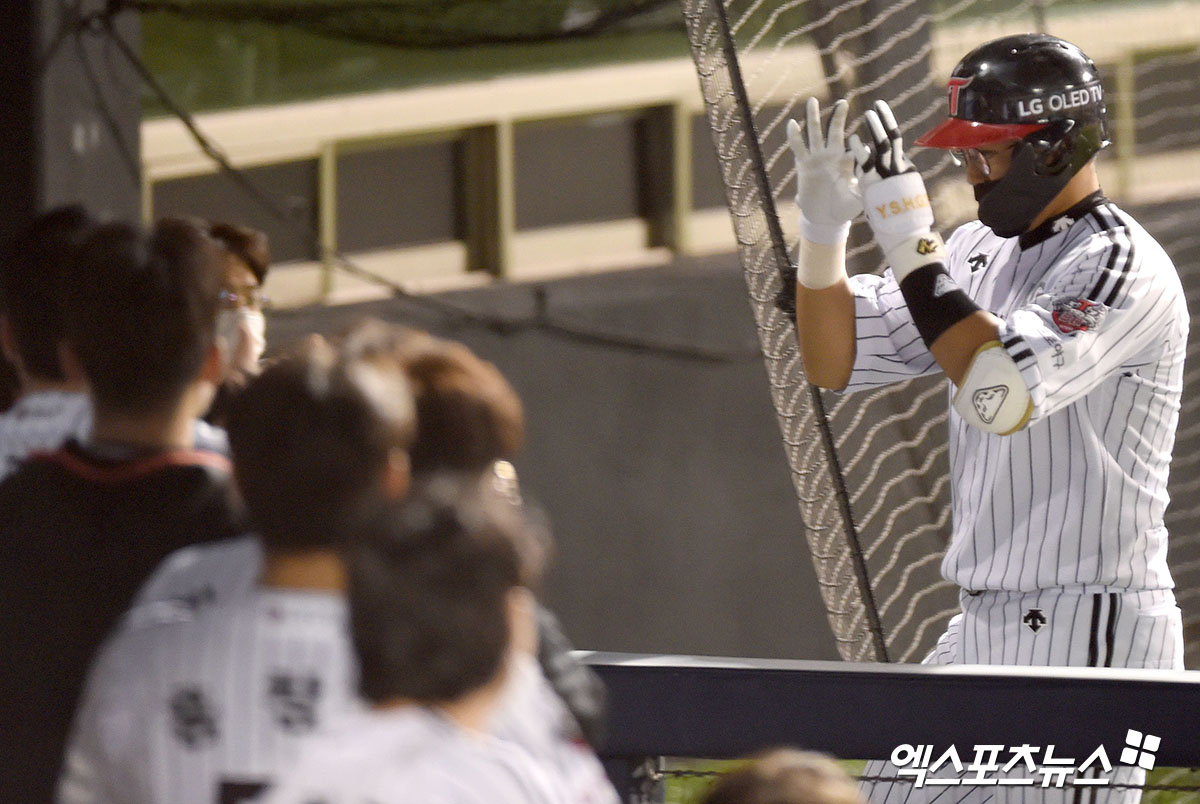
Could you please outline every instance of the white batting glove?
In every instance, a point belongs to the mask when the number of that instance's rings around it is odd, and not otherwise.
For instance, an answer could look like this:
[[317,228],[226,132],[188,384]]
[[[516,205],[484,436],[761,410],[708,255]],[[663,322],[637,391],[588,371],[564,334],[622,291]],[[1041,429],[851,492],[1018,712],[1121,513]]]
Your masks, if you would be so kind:
[[886,102],[876,101],[873,109],[865,112],[865,122],[874,147],[869,149],[855,134],[850,140],[867,220],[899,283],[916,268],[945,259],[944,245],[939,235],[933,232],[934,218],[928,195],[922,178],[904,154],[901,135],[894,115]]
[[843,99],[834,104],[826,135],[822,137],[819,104],[816,98],[809,98],[806,105],[807,144],[802,135],[802,127],[793,120],[788,120],[787,131],[788,144],[794,154],[797,178],[796,202],[800,210],[800,228],[802,236],[811,242],[831,245],[844,242],[848,236],[850,221],[862,212],[863,206],[854,169],[854,158],[846,148],[844,133],[849,104]]

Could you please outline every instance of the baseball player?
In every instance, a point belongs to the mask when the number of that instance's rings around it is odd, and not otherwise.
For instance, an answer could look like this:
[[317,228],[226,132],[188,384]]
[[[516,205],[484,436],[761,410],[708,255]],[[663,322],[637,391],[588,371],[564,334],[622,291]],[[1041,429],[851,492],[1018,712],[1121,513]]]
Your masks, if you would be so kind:
[[91,411],[83,378],[62,365],[57,350],[63,338],[63,319],[57,288],[77,247],[96,224],[81,206],[59,207],[42,214],[14,238],[5,251],[0,280],[0,335],[5,355],[16,369],[22,394],[11,409],[0,415],[0,480],[7,476],[32,452],[56,448],[70,437],[84,437],[91,428]]
[[[322,363],[320,352],[275,366],[232,403],[231,433],[239,483],[262,534],[182,550],[170,557],[141,592],[138,606],[95,668],[70,751],[61,793],[62,802],[203,802],[261,791],[294,757],[298,738],[356,706],[352,650],[344,627],[345,607],[341,587],[296,589],[272,567],[319,567],[331,557],[324,550],[309,556],[295,548],[305,543],[335,549],[339,518],[366,492],[400,496],[405,492],[411,431],[385,406],[337,389],[335,369]],[[531,655],[516,658],[493,733],[523,746],[565,780],[577,804],[615,802],[615,795],[593,753],[570,731],[575,722]],[[394,328],[370,322],[352,333],[343,362],[395,376],[409,368],[390,353],[399,340],[425,340],[420,402],[426,411],[441,410],[443,423],[472,409],[473,394],[462,395],[466,350]],[[211,742],[198,751],[171,737],[178,713],[166,706],[176,688],[199,691],[213,723]],[[311,709],[302,723],[283,733],[274,713],[281,707]],[[442,375],[457,379],[445,396],[430,390]],[[227,667],[262,668],[263,679],[249,671],[224,676]],[[386,472],[378,471],[389,454],[403,462]],[[498,428],[483,426],[476,431],[482,445]],[[407,388],[393,388],[383,397],[408,398]],[[388,350],[365,349],[368,336]],[[428,451],[433,435],[426,430],[421,449]],[[349,420],[363,423],[359,428],[339,429]]]
[[448,804],[554,804],[573,799],[557,785],[552,773],[515,744],[489,735],[490,722],[503,698],[504,680],[519,653],[531,654],[536,637],[535,606],[528,588],[537,583],[545,547],[510,500],[473,476],[440,476],[421,486],[401,511],[388,511],[363,529],[348,553],[352,637],[361,668],[361,691],[372,707],[362,717],[307,747],[299,763],[265,800],[265,804],[359,804],[434,800]]
[[382,483],[406,488],[408,473],[406,450],[415,430],[415,411],[406,380],[397,366],[342,365],[326,342],[316,341],[269,369],[231,404],[229,427],[239,489],[260,534],[252,548],[244,538],[212,546],[219,559],[256,557],[257,577],[242,587],[222,589],[221,598],[179,598],[136,607],[92,670],[67,753],[58,799],[65,804],[205,804],[242,802],[260,794],[295,757],[300,739],[357,707],[355,664],[349,651],[344,569],[339,553],[350,513]]
[[[788,138],[797,159],[801,234],[797,295],[799,342],[809,378],[822,387],[851,391],[941,371],[949,378],[953,533],[941,570],[961,587],[961,609],[925,662],[1182,668],[1182,628],[1166,560],[1167,475],[1177,420],[1189,319],[1180,282],[1169,257],[1144,229],[1100,192],[1094,157],[1107,144],[1103,90],[1094,63],[1074,45],[1048,35],[1019,35],[988,42],[962,58],[949,79],[949,118],[917,140],[918,145],[948,149],[964,166],[979,205],[979,219],[959,227],[945,244],[937,234],[923,181],[905,157],[895,120],[884,102],[865,114],[870,146],[853,137],[844,146],[845,101],[837,102],[823,137],[816,100],[807,105],[807,142],[793,121]],[[882,275],[845,276],[846,230],[861,208],[890,266]]]
[[[60,290],[77,248],[98,224],[82,206],[70,205],[57,207],[39,215],[7,245],[0,274],[0,345],[15,369],[19,380],[19,397],[12,407],[0,415],[0,481],[9,475],[32,453],[58,448],[69,439],[86,439],[92,430],[93,416],[85,379],[75,365],[64,365],[58,351],[65,334]],[[193,437],[197,449],[227,454],[228,445],[223,431],[202,420],[195,421]]]

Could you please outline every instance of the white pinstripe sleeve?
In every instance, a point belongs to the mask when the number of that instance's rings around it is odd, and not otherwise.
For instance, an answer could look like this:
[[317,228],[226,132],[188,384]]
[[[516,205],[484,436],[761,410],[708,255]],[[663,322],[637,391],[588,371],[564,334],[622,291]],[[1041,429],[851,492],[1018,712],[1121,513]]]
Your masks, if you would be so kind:
[[1170,260],[1131,220],[1114,218],[1105,222],[1114,226],[1094,235],[1051,267],[1042,283],[1042,290],[1026,305],[1010,313],[1001,327],[1001,341],[1022,372],[1034,404],[1031,423],[1075,402],[1143,352],[1162,349],[1164,344],[1182,347],[1187,335],[1187,316],[1181,284]]
[[855,299],[856,331],[856,353],[854,365],[846,392],[907,380],[919,375],[936,373],[940,369],[922,341],[892,274],[889,268],[883,275],[863,274],[849,278]]

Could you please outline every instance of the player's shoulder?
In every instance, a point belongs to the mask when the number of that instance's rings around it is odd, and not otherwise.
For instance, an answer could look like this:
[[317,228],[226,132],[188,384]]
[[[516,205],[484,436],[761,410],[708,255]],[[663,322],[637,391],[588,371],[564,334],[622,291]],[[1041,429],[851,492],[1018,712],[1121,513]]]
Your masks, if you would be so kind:
[[1172,260],[1155,238],[1130,215],[1113,202],[1103,199],[1073,223],[1064,242],[1057,249],[1056,262],[1061,281],[1078,285],[1079,292],[1114,299],[1118,291],[1141,285],[1158,287],[1176,295],[1182,295],[1182,287]]
[[1096,248],[1106,252],[1123,251],[1132,259],[1156,269],[1175,271],[1173,262],[1154,236],[1150,233],[1130,214],[1111,201],[1106,200],[1092,209],[1088,214],[1096,229],[1091,239],[1096,242]]
[[182,602],[196,609],[211,606],[252,587],[262,568],[263,552],[261,541],[252,533],[227,539],[184,547],[170,554],[159,565],[135,596],[135,605],[139,606],[164,601]]

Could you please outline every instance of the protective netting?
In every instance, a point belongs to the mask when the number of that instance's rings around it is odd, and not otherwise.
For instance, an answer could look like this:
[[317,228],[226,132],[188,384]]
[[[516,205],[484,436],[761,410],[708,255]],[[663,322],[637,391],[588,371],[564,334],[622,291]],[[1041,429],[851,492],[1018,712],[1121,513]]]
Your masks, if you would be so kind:
[[[1200,241],[1187,197],[1195,195],[1200,136],[1194,123],[1200,86],[1200,51],[1195,40],[1182,45],[1170,23],[1180,12],[1150,6],[1103,7],[1093,4],[963,0],[933,4],[904,0],[681,0],[783,435],[809,543],[832,628],[844,660],[917,661],[928,651],[957,607],[955,589],[940,577],[939,565],[950,531],[946,428],[947,392],[944,379],[925,379],[846,397],[812,391],[804,376],[790,319],[775,308],[782,263],[795,253],[794,171],[783,128],[790,117],[801,119],[807,97],[850,100],[852,128],[872,99],[888,99],[909,141],[945,114],[944,83],[951,67],[970,48],[998,35],[1041,29],[1073,40],[1096,58],[1105,77],[1120,160],[1106,151],[1101,161],[1108,191],[1158,237],[1179,268],[1194,310],[1200,310]],[[1171,555],[1188,637],[1188,666],[1200,663],[1200,395],[1186,392],[1172,471]],[[911,154],[928,183],[940,226],[946,231],[973,216],[972,197],[960,171],[943,152],[915,149]],[[855,225],[851,238],[850,273],[882,268],[864,224]],[[1187,388],[1200,391],[1200,357],[1193,339]]]

